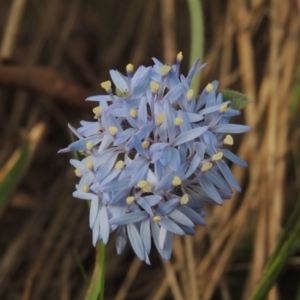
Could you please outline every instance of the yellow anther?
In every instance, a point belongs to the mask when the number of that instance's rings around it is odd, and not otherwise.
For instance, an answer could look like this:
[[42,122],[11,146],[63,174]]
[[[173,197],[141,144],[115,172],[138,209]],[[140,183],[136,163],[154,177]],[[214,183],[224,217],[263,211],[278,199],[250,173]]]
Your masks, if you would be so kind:
[[156,119],[156,124],[159,126],[164,122],[165,118],[165,114],[163,113],[162,113],[158,115]]
[[191,101],[193,99],[194,95],[194,91],[191,89],[187,92],[186,96],[188,101]]
[[208,162],[204,162],[201,168],[201,171],[204,172],[208,171],[213,165],[212,163]]
[[109,80],[104,82],[103,82],[100,84],[102,88],[106,90],[106,92],[111,92],[112,91],[111,86],[111,81]]
[[172,185],[176,187],[177,186],[179,186],[182,182],[182,181],[178,176],[174,176],[172,183]]
[[205,89],[207,93],[208,91],[208,93],[212,91],[214,88],[212,84],[210,83],[208,84],[207,85]]
[[75,174],[77,177],[81,177],[82,175],[81,171],[83,171],[79,168],[78,168],[76,169],[75,170]]
[[212,161],[216,161],[222,159],[223,155],[223,153],[221,152],[219,152],[215,154],[212,156]]
[[90,190],[89,186],[85,185],[82,187],[82,191],[86,193],[88,193]]
[[130,196],[126,198],[126,202],[129,206],[130,205],[134,202],[135,198],[132,196]]
[[96,117],[100,117],[102,113],[102,109],[103,110],[101,106],[98,106],[93,109],[93,113],[94,113]]
[[133,72],[134,68],[135,67],[131,64],[128,64],[126,67],[126,71],[129,73]]
[[231,135],[226,135],[225,140],[224,138],[223,142],[228,145],[233,145],[234,141]]
[[175,117],[174,123],[176,126],[180,126],[183,122],[183,119],[179,117],[177,117],[176,119]]
[[130,115],[132,118],[136,118],[137,114],[137,111],[135,109],[131,109],[130,111]]
[[187,204],[189,200],[189,198],[188,194],[184,194],[181,198],[180,200],[180,204],[183,205]]
[[163,77],[167,75],[170,71],[171,70],[171,66],[167,65],[163,65],[161,68],[161,74]]
[[161,221],[161,217],[159,216],[154,216],[153,219],[154,222],[157,223]]
[[112,136],[116,136],[118,131],[118,128],[114,126],[109,126],[108,130]]
[[142,143],[142,147],[146,149],[147,148],[149,148],[150,142],[148,141],[143,141]]
[[87,161],[86,164],[86,168],[90,169],[90,171],[93,167],[93,165],[92,161]]
[[183,56],[182,52],[179,52],[177,55],[177,61],[181,62],[183,60]]
[[156,82],[152,81],[150,83],[151,92],[154,94],[156,94],[159,89],[160,85]]
[[115,164],[115,169],[123,169],[124,167],[124,161],[121,160],[119,161]]
[[141,188],[143,192],[151,192],[152,187],[151,185],[148,181],[142,180],[138,182],[137,187]]
[[221,106],[219,110],[221,112],[219,113],[223,113],[226,112],[228,108],[227,104],[225,104]]
[[93,143],[90,139],[86,144],[86,148],[87,150],[91,150],[93,147]]

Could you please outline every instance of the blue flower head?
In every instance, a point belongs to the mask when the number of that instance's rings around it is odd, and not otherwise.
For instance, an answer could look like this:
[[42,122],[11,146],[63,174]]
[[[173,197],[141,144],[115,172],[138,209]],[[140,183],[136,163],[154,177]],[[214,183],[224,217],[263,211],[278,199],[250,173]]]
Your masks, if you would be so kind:
[[173,234],[186,235],[195,235],[195,224],[205,225],[203,207],[205,203],[222,205],[224,199],[232,198],[232,187],[240,192],[240,187],[234,178],[224,158],[243,167],[247,164],[223,145],[232,145],[234,140],[231,134],[243,133],[249,130],[248,126],[229,124],[230,117],[238,115],[239,111],[230,108],[230,101],[224,102],[221,93],[217,93],[218,81],[210,82],[198,97],[191,88],[192,77],[205,66],[198,66],[199,60],[195,62],[187,77],[178,73],[183,55],[178,53],[176,64],[171,66],[154,59],[154,66],[148,67],[140,66],[135,72],[132,64],[126,66],[127,77],[112,69],[110,73],[114,88],[110,80],[101,84],[108,95],[93,96],[86,99],[97,103],[93,111],[95,121],[80,121],[81,126],[77,130],[68,126],[79,139],[59,152],[79,151],[86,156],[80,161],[73,159],[69,162],[75,167],[75,173],[80,179],[73,196],[80,199],[91,200],[90,213],[90,224],[93,234],[93,245],[101,240],[106,244],[111,233],[115,230],[117,235],[116,244],[117,252],[122,253],[128,239],[138,257],[148,263],[152,239],[163,259],[170,259],[172,247]]

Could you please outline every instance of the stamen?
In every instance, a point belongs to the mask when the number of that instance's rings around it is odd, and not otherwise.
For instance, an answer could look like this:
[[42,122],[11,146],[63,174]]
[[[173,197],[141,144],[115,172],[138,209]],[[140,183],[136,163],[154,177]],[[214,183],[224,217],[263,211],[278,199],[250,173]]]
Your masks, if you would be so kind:
[[118,128],[114,126],[109,126],[108,130],[112,136],[116,136],[118,131]]
[[159,216],[154,216],[153,219],[154,222],[157,223],[161,221],[161,217]]
[[86,148],[87,150],[91,150],[93,147],[93,143],[90,139],[86,144]]
[[143,141],[142,146],[142,147],[146,149],[147,148],[149,147],[150,143],[149,141]]
[[123,169],[124,167],[124,161],[121,160],[119,161],[115,164],[115,169]]
[[150,183],[148,181],[142,180],[138,182],[137,187],[140,187],[138,188],[142,189],[143,192],[151,192],[152,187]]
[[87,161],[86,164],[86,168],[91,170],[93,168],[93,164],[92,161]]
[[194,91],[191,89],[187,92],[186,96],[188,101],[191,101],[193,99],[194,95]]
[[108,93],[112,91],[111,85],[111,81],[109,80],[104,82],[103,82],[100,84],[102,88],[106,90],[107,94]]
[[156,119],[156,124],[159,126],[164,122],[165,118],[165,114],[163,113],[162,113],[158,115]]
[[136,118],[137,114],[137,111],[135,109],[131,109],[130,111],[130,115],[132,118]]
[[176,126],[180,126],[183,122],[183,119],[179,117],[177,117],[176,119],[175,117],[174,123]]
[[179,186],[182,182],[182,181],[178,176],[174,176],[172,183],[172,185],[176,187],[177,186]]
[[205,89],[207,93],[211,92],[214,88],[212,84],[210,83],[208,84],[207,85]]
[[201,171],[204,172],[208,171],[213,165],[212,163],[208,162],[204,162],[202,166]]
[[177,61],[180,62],[183,60],[183,55],[181,51],[177,54]]
[[88,193],[90,190],[89,186],[85,185],[82,187],[82,191],[86,193]]
[[212,161],[216,161],[222,159],[223,155],[223,153],[221,152],[219,152],[215,154],[212,156]]
[[171,69],[171,66],[167,65],[163,65],[161,68],[161,74],[163,77],[167,76]]
[[126,69],[127,73],[131,74],[133,72],[134,68],[135,67],[131,64],[128,64],[126,67]]
[[81,177],[82,175],[81,171],[83,171],[79,168],[78,168],[76,169],[75,170],[75,174],[77,177]]
[[135,199],[133,196],[129,196],[128,198],[127,196],[126,203],[129,205],[134,204],[132,203],[136,200]]
[[234,141],[231,135],[226,135],[225,140],[224,138],[223,142],[228,145],[233,145]]
[[187,204],[189,202],[189,198],[188,194],[184,194],[181,198],[180,200],[180,204],[183,205]]
[[227,104],[225,104],[221,106],[219,110],[221,112],[219,113],[223,113],[226,112],[228,108]]
[[101,116],[102,112],[102,110],[103,110],[101,106],[98,106],[94,108],[93,111],[93,112],[97,118]]
[[160,86],[157,82],[151,81],[150,84],[151,91],[154,95],[155,94],[158,92]]

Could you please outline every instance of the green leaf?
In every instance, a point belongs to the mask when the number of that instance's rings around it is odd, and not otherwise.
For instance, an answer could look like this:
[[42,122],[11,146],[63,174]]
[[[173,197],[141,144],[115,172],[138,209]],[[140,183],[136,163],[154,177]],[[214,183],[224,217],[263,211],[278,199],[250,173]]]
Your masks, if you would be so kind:
[[223,100],[226,101],[231,101],[230,106],[232,109],[239,110],[243,109],[246,106],[253,101],[250,100],[244,95],[236,91],[232,90],[221,90],[219,91],[223,96]]

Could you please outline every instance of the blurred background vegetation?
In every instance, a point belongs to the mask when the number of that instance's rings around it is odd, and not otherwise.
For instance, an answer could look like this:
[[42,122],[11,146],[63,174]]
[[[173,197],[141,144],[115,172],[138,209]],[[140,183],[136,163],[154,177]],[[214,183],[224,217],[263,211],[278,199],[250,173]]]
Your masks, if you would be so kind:
[[[83,101],[88,96],[103,93],[99,83],[109,79],[108,71],[115,68],[124,74],[126,63],[151,65],[151,56],[172,64],[178,52],[183,51],[182,73],[186,73],[190,64],[192,45],[191,33],[200,39],[193,39],[197,49],[192,55],[203,56],[203,61],[210,64],[201,72],[201,88],[214,79],[220,80],[220,89],[229,88],[243,92],[252,102],[237,121],[252,126],[252,132],[236,138],[234,147],[237,154],[249,163],[249,168],[232,167],[233,171],[243,190],[221,207],[207,207],[206,228],[198,228],[196,237],[179,237],[175,239],[172,259],[169,263],[161,260],[154,250],[151,255],[152,266],[147,266],[135,257],[130,247],[119,257],[116,253],[113,239],[108,243],[105,299],[206,299],[248,299],[261,280],[267,260],[274,249],[299,199],[300,171],[299,129],[300,65],[299,55],[300,0],[214,0],[201,2],[203,19],[196,31],[191,31],[191,1],[181,0],[83,0],[1,0],[0,5],[0,255],[0,300],[84,299],[94,266],[95,254],[88,225],[88,209],[86,202],[73,199],[71,195],[76,180],[66,155],[58,155],[57,151],[69,144],[68,121],[76,128],[80,119],[91,120],[93,104]],[[267,296],[267,300],[288,299],[300,299],[300,233],[290,258],[286,260],[275,285]],[[287,238],[297,225],[290,224]]]

